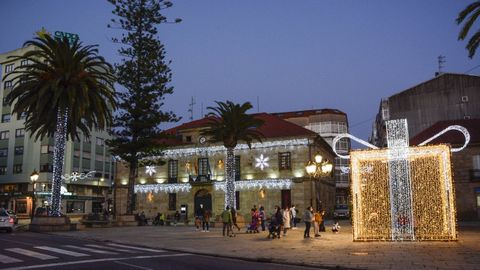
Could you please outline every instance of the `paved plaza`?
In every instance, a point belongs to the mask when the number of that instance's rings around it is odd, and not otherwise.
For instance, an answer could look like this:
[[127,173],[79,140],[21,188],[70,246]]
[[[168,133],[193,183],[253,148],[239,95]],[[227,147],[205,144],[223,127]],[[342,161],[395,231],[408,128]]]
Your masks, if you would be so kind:
[[[303,239],[303,227],[289,231],[287,236],[280,239],[267,239],[267,233],[248,234],[243,230],[237,233],[236,237],[222,237],[221,228],[211,228],[210,232],[196,231],[194,227],[188,226],[158,226],[101,228],[87,229],[75,232],[62,232],[56,234],[88,239],[146,246],[151,247],[192,253],[226,257],[241,258],[249,260],[312,266],[335,269],[480,269],[480,229],[479,224],[468,223],[459,227],[459,240],[454,242],[352,242],[351,227],[343,221],[340,234],[334,234],[328,231],[323,233],[320,238]],[[331,222],[327,222],[327,228]]]

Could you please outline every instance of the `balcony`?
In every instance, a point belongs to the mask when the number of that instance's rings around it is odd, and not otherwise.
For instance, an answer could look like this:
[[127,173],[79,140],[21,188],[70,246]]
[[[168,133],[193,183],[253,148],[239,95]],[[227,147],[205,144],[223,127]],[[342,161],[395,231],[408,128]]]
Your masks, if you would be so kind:
[[212,179],[211,180],[211,175],[189,175],[189,182],[192,183],[210,183]]

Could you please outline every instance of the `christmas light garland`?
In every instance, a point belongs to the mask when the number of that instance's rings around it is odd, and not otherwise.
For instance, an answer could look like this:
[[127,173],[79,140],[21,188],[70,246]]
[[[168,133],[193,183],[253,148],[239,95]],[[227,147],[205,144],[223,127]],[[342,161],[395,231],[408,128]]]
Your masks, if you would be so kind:
[[135,193],[146,193],[151,192],[155,193],[164,192],[168,193],[185,192],[189,192],[191,189],[191,185],[187,183],[179,184],[180,183],[176,183],[174,184],[152,184],[142,185],[138,184],[134,186],[134,189]]
[[[235,181],[235,189],[237,190],[264,189],[290,189],[293,183],[291,179],[263,179],[261,180],[247,180]],[[217,182],[213,184],[216,191],[225,191],[225,182]]]

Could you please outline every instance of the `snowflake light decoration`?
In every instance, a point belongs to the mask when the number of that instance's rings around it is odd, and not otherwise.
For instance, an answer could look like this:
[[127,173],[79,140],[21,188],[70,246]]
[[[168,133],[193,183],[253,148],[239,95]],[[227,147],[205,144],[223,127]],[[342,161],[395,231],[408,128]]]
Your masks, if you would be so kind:
[[265,167],[269,167],[268,160],[269,162],[269,157],[264,157],[262,153],[259,158],[255,158],[256,163],[255,168],[261,168],[259,169],[264,170]]
[[156,171],[155,166],[146,166],[146,168],[145,173],[149,175],[150,176],[151,176],[156,173]]

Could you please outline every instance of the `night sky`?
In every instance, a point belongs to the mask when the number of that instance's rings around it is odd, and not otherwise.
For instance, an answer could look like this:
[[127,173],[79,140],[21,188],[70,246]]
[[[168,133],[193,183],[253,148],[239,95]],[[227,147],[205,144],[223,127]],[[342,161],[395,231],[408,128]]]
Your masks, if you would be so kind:
[[[251,112],[257,112],[257,95],[260,101],[260,112],[276,112],[317,108],[337,108],[348,114],[352,134],[367,140],[381,98],[389,96],[433,77],[438,68],[437,58],[440,54],[446,56],[445,72],[463,73],[479,65],[480,54],[473,59],[468,59],[465,43],[456,41],[460,27],[455,24],[456,14],[472,1],[446,0],[359,1],[283,0],[230,0],[177,0],[165,13],[169,19],[182,18],[183,23],[160,25],[159,36],[166,47],[168,58],[172,60],[174,94],[166,98],[166,107],[183,117],[181,123],[189,120],[188,106],[191,96],[195,97],[194,118],[199,119],[202,107],[212,106],[214,100],[250,101],[256,107]],[[0,52],[7,52],[19,47],[43,26],[52,33],[56,30],[77,33],[85,44],[99,44],[101,54],[111,62],[118,62],[117,46],[110,41],[110,37],[119,36],[119,30],[108,29],[107,24],[112,17],[112,5],[102,0],[50,0],[40,1],[0,0],[0,17],[3,24],[0,28]],[[479,75],[480,66],[469,73]],[[478,30],[478,24],[472,28]]]

